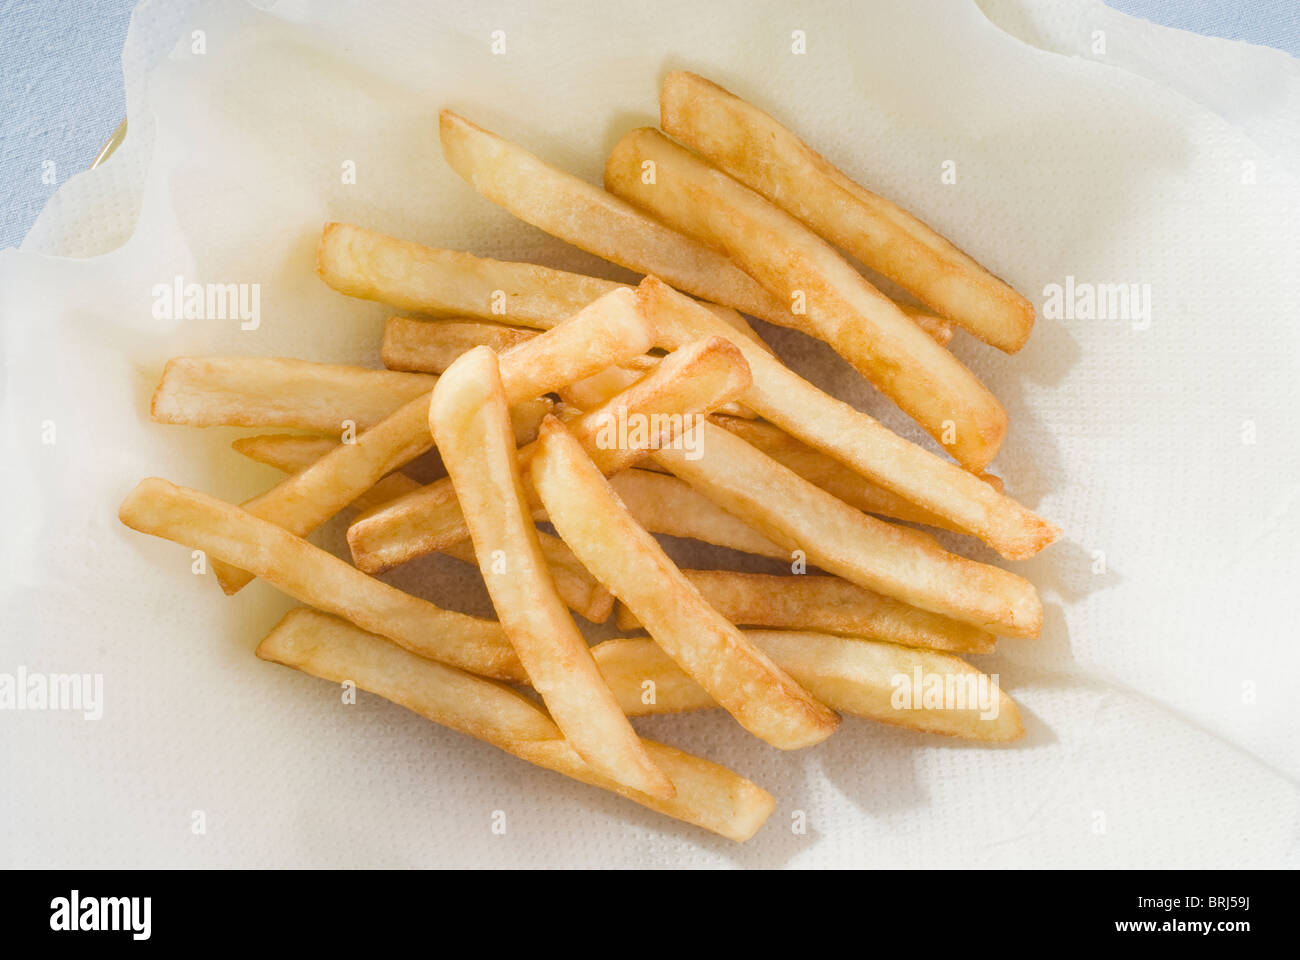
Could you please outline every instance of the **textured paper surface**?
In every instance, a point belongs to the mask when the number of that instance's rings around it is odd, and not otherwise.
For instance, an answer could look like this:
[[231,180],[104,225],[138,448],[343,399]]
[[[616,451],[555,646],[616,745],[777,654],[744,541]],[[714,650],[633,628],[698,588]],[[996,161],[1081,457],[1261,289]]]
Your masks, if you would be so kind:
[[[285,3],[274,7],[143,5],[126,50],[131,136],[109,164],[62,187],[20,251],[0,253],[5,405],[5,597],[0,669],[103,674],[104,718],[49,712],[0,712],[0,863],[7,865],[323,865],[1094,866],[1295,865],[1299,860],[1295,581],[1300,451],[1296,430],[1297,62],[1273,51],[1165,31],[1090,3],[897,1],[872,4],[586,4],[403,4]],[[827,744],[792,755],[767,749],[720,714],[637,721],[643,732],[733,766],[778,796],[772,821],[743,848],[524,764],[369,696],[345,707],[333,685],[254,660],[250,650],[291,603],[260,582],[231,599],[189,571],[189,551],[123,529],[115,507],[139,478],[155,474],[239,501],[278,478],[228,449],[240,431],[151,425],[146,402],[165,359],[178,354],[280,355],[375,365],[385,308],[336,295],[313,275],[314,244],[324,220],[350,220],[414,240],[618,277],[629,276],[544,236],[481,199],[440,160],[435,111],[445,105],[594,181],[609,147],[627,128],[656,121],[659,76],[680,66],[702,72],[770,110],[859,180],[913,209],[1041,305],[1045,286],[1064,282],[1150,284],[1151,322],[1043,318],[1022,353],[1009,358],[960,335],[953,347],[1007,404],[1012,432],[995,466],[1010,491],[1062,525],[1064,540],[1017,569],[1038,583],[1047,609],[1044,636],[975,660],[1021,703],[1028,732],[1021,745],[990,750],[850,719]],[[261,325],[153,319],[153,287],[178,275],[195,282],[261,284]],[[915,437],[915,433],[830,352],[788,331],[760,328],[795,368]],[[393,582],[470,613],[490,610],[468,567],[429,559],[394,572]],[[677,556],[698,563],[733,560],[676,543]],[[315,539],[339,551],[343,526],[336,521]],[[792,31],[806,32],[807,54],[791,53]],[[491,54],[492,31],[505,31],[506,55]],[[992,561],[990,553],[951,537],[962,552]],[[493,811],[506,812],[506,835],[491,832]],[[356,163],[356,184],[340,182],[345,160]]]

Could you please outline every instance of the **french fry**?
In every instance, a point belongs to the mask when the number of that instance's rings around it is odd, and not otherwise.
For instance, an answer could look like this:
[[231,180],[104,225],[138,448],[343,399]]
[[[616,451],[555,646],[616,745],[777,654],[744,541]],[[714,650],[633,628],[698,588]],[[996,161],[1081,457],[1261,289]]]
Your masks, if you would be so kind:
[[[927,431],[967,469],[982,470],[995,455],[1006,433],[1007,415],[994,396],[950,353],[941,347],[829,246],[795,219],[654,130],[644,127],[625,136],[615,147],[606,165],[606,187],[676,228],[718,247],[781,299],[803,311],[808,326]],[[643,163],[654,163],[654,184],[642,182]]]
[[[419,319],[394,315],[386,322],[382,357],[385,365],[393,369],[440,374],[459,356],[476,346],[487,346],[499,354],[543,334],[540,330],[474,320]],[[646,355],[629,359],[619,368],[648,372],[657,364],[658,358]]]
[[[561,323],[598,298],[629,285],[527,263],[495,260],[457,251],[429,247],[395,238],[351,224],[327,223],[318,248],[317,272],[327,284],[344,294],[434,316],[471,317],[545,330]],[[700,305],[771,352],[737,311],[710,302]]]
[[390,639],[417,654],[501,680],[521,681],[527,678],[499,623],[443,609],[364,574],[325,551],[279,527],[220,500],[155,477],[141,481],[120,506],[119,519],[129,528],[183,544],[257,575],[300,602],[310,604]]
[[870,268],[894,280],[931,307],[986,342],[1012,354],[1025,344],[1035,320],[1032,304],[908,211],[857,184],[766,113],[704,78],[680,70],[665,77],[661,94],[661,124],[663,129],[746,186],[774,202],[818,234],[852,254]]
[[601,677],[585,641],[559,597],[540,546],[523,486],[507,413],[509,400],[494,353],[488,347],[476,347],[453,362],[436,386],[426,415],[462,507],[487,588],[502,626],[527,674],[568,743],[596,772],[640,792],[662,797],[674,796],[673,785],[651,760]]
[[151,401],[151,417],[155,422],[196,426],[284,427],[338,434],[345,429],[345,421],[353,421],[357,430],[368,429],[408,401],[429,392],[436,382],[436,376],[278,358],[246,357],[208,357],[170,359]]
[[[1025,732],[1017,706],[993,679],[953,655],[864,639],[848,638],[810,632],[748,631],[742,634],[830,708],[843,713],[925,732],[987,742],[1005,742],[1018,739]],[[592,652],[604,676],[627,714],[633,716],[689,711],[716,707],[714,700],[650,638],[615,638],[596,645]],[[923,686],[933,678],[954,694],[951,706],[939,698],[931,705],[918,690],[912,698],[893,698],[905,685],[909,692],[916,688],[918,672]],[[654,683],[655,697],[647,703],[645,683]]]
[[[1056,528],[984,480],[902,438],[866,414],[826,394],[771,357],[762,355],[737,340],[733,341],[744,354],[753,374],[753,386],[741,397],[746,406],[795,437],[862,474],[866,478],[949,522],[946,526],[977,537],[1011,560],[1032,556],[1059,536]],[[693,302],[654,278],[645,279],[638,290],[646,314],[655,322],[661,342],[690,341],[706,335],[727,336],[706,312],[696,309]]]
[[[331,438],[306,435],[282,434],[264,434],[233,440],[232,447],[235,451],[251,459],[292,474],[305,469],[337,446],[338,442]],[[369,490],[353,500],[349,507],[361,512],[374,508],[417,489],[420,485],[416,480],[400,472],[394,472],[382,478]]]
[[[692,539],[749,553],[788,561],[790,554],[671,474],[634,468],[616,473],[609,481],[638,522],[650,532]],[[593,622],[604,622],[612,609],[612,598],[584,569],[561,540],[538,531],[560,593],[573,610]],[[327,438],[281,434],[242,438],[233,442],[234,449],[255,460],[292,473],[302,469],[338,444]],[[400,472],[386,477],[350,505],[359,510],[373,510],[418,489],[423,485]],[[477,567],[471,543],[465,539],[441,551]],[[534,520],[546,520],[544,510],[534,511]],[[764,622],[755,626],[783,626]],[[808,629],[830,629],[809,624]]]
[[487,345],[498,354],[537,335],[536,331],[502,324],[473,320],[424,320],[394,315],[386,322],[381,354],[384,365],[390,369],[440,374],[459,356],[475,346]]
[[[599,373],[561,388],[557,391],[564,402],[580,410],[594,409],[624,390],[643,377],[659,363],[661,358],[649,356],[639,359],[644,362],[618,367],[611,367]],[[734,403],[719,405],[717,412],[734,418],[753,419],[755,415],[741,405]]]
[[[650,437],[642,445],[620,443],[618,424],[666,419],[670,427],[661,434],[661,442],[671,442],[690,416],[709,412],[747,389],[750,375],[739,350],[727,340],[715,337],[684,346],[666,357],[654,372],[599,408],[574,421],[570,426],[602,468],[612,473],[628,467],[646,452]],[[438,481],[358,518],[347,531],[355,565],[368,572],[375,572],[445,548],[469,535],[450,481]],[[519,452],[526,462],[532,451],[525,447]]]
[[[778,546],[671,474],[633,468],[614,474],[609,481],[639,524],[650,532],[700,541],[738,551],[789,561],[791,552]],[[538,531],[559,589],[571,608],[592,622],[603,622],[611,612],[612,598],[596,583],[559,540]],[[398,472],[387,477],[352,504],[359,509],[374,510],[422,487],[420,483]],[[470,542],[462,540],[440,551],[477,566]],[[279,458],[263,449],[249,455],[275,467]],[[545,511],[537,508],[533,515],[536,521],[546,521]],[[755,623],[754,626],[779,626],[771,623]],[[250,439],[262,441],[274,438],[260,437]]]
[[626,366],[611,367],[592,376],[568,385],[558,392],[562,401],[566,404],[580,410],[594,409],[625,390],[645,376],[646,371]]
[[[917,505],[869,480],[845,465],[797,439],[772,423],[758,420],[752,412],[746,417],[734,417],[723,407],[710,417],[716,424],[739,436],[806,479],[860,510],[892,519],[929,525],[959,533],[966,532],[952,522]],[[1000,493],[1005,493],[1003,480],[994,474],[984,473],[979,477]],[[662,472],[663,468],[653,463],[644,463],[642,468]]]
[[[498,352],[538,335],[537,331],[477,321],[416,320],[408,317],[394,316],[386,324],[384,347],[384,361],[390,368],[440,374],[454,359],[474,346],[485,345]],[[654,369],[663,358],[653,355],[643,355],[556,389],[562,399],[576,408],[586,410],[595,408]],[[719,412],[738,417],[753,418],[753,414],[736,403],[719,406]],[[753,331],[738,330],[751,337]]]
[[654,538],[636,523],[578,441],[553,417],[544,422],[529,470],[552,524],[581,561],[606,587],[633,610],[658,644],[750,733],[781,749],[797,749],[820,742],[832,733],[839,722],[835,714],[816,701],[745,639],[737,628],[715,611],[665,554]]
[[[601,623],[608,619],[613,607],[613,596],[591,576],[560,538],[538,531],[540,543],[560,596],[572,610],[593,623]],[[272,434],[237,439],[231,445],[236,451],[257,461],[291,473],[299,472],[338,445],[329,438],[283,434]],[[351,507],[364,511],[421,488],[416,480],[398,472],[384,477],[375,486],[352,502]],[[472,544],[467,540],[446,549],[445,553],[473,566],[479,566]]]
[[573,317],[538,336],[519,343],[501,354],[501,378],[510,405],[546,393],[593,374],[610,365],[638,358],[653,345],[655,334],[653,326],[640,307],[638,298],[631,290],[619,289],[607,294],[578,311]]
[[[527,151],[447,109],[440,113],[440,133],[444,156],[451,167],[482,195],[530,224],[581,249],[639,273],[658,276],[679,289],[782,326],[805,330],[807,326],[788,306],[719,252],[654,220],[615,195],[548,164]],[[947,343],[953,334],[951,324],[925,310],[901,309],[940,343]]]
[[510,688],[422,658],[340,620],[306,608],[293,609],[257,647],[258,656],[336,683],[348,682],[409,709],[434,722],[473,736],[531,763],[618,794],[655,811],[742,843],[753,836],[776,805],[770,794],[726,768],[653,741],[642,741],[645,750],[677,787],[674,798],[661,798],[635,792],[603,777],[585,764],[553,723],[538,707]]
[[[349,444],[340,445],[315,463],[241,505],[246,511],[275,523],[300,536],[306,536],[389,473],[433,448],[427,420],[428,393],[408,402]],[[554,388],[596,372],[613,363],[641,355],[652,345],[654,334],[632,291],[615,290],[582,309],[571,319],[507,352],[502,359],[502,377],[509,405],[531,401]],[[214,563],[216,577],[227,595],[237,591],[253,579],[251,574]]]
[[948,553],[930,536],[876,519],[853,508],[789,470],[729,432],[706,420],[694,427],[694,446],[704,454],[695,460],[686,458],[684,450],[660,449],[651,454],[654,460],[716,503],[740,517],[778,545],[804,551],[810,563],[874,591],[1000,635],[1034,638],[1041,628],[1042,606],[1031,583],[1005,570]]
[[558,324],[598,298],[623,285],[614,282],[530,264],[482,258],[467,253],[424,246],[349,224],[328,222],[323,231],[317,255],[317,272],[328,285],[346,295],[382,302],[398,308],[440,316],[469,316],[545,329]]
[[[610,476],[610,483],[641,526],[651,531],[777,559],[789,559],[789,552],[707,498],[670,473],[631,468]],[[557,586],[571,610],[594,623],[603,623],[609,616],[613,602],[609,592],[596,582],[559,538],[537,531]],[[230,445],[244,456],[291,474],[303,470],[338,445],[338,441],[289,433],[269,433],[254,437],[241,437]],[[356,511],[374,510],[422,488],[420,482],[399,472],[389,474],[351,503]],[[478,563],[468,539],[442,548],[442,552],[477,567]],[[546,520],[546,510],[535,510],[532,519]],[[754,626],[780,626],[774,623],[761,623]]]
[[916,323],[921,329],[941,346],[945,346],[951,342],[955,331],[952,323],[944,318],[926,310],[899,304],[900,309]]
[[717,251],[663,225],[614,195],[547,164],[522,148],[474,124],[448,109],[440,113],[440,133],[444,156],[451,167],[481,194],[526,222],[584,250],[642,274],[654,274],[683,291],[773,322],[791,325],[790,308]]
[[[1033,584],[1011,572],[953,554],[919,524],[977,537],[1009,560],[1035,556],[1061,531],[1007,495],[987,469],[1007,434],[1007,411],[947,348],[958,326],[1010,354],[1024,346],[1035,320],[1032,304],[911,213],[860,186],[765,113],[698,75],[677,71],[663,81],[662,125],[686,147],[649,127],[627,133],[607,156],[602,190],[446,109],[438,130],[446,162],[477,191],[530,225],[645,277],[636,285],[412,243],[346,223],[326,223],[317,248],[317,275],[336,291],[423,315],[389,317],[381,346],[385,370],[272,358],[177,358],[166,365],[149,407],[154,422],[202,426],[282,427],[319,434],[242,437],[233,449],[289,475],[240,507],[155,477],[139,482],[117,514],[126,527],[189,546],[228,594],[259,577],[308,606],[292,611],[258,644],[256,655],[336,682],[347,681],[526,760],[743,843],[775,809],[772,796],[726,768],[638,736],[628,718],[721,707],[748,732],[781,750],[810,747],[831,736],[844,714],[994,745],[1024,736],[1019,709],[997,681],[953,655],[992,652],[999,636],[1038,637],[1044,610]],[[941,445],[942,454],[917,445],[793,373],[738,311],[820,338]],[[367,575],[436,551],[478,567],[501,622],[443,609]],[[791,576],[678,568],[655,536],[691,538],[791,565]],[[308,533],[347,507],[357,511],[346,533],[355,567],[307,542]],[[615,611],[615,626],[649,633],[588,646],[571,613],[601,624]],[[423,485],[406,466],[437,445],[448,476]],[[898,304],[870,282],[880,274],[911,294]]]
[[[287,359],[250,357],[177,358],[168,362],[151,401],[151,419],[160,423],[196,426],[281,427],[319,431],[337,436],[349,427],[366,431],[408,401],[429,392],[437,381],[435,376]],[[548,398],[539,397],[511,408],[517,441],[522,444],[534,439],[538,423],[554,406]]]
[[[570,609],[592,623],[602,623],[608,620],[614,606],[614,599],[611,593],[592,576],[560,538],[539,530],[537,534],[542,553],[545,558],[558,594]],[[477,568],[481,567],[471,541],[465,540],[444,549],[444,553]]]
[[[386,368],[393,370],[439,374],[459,355],[478,345],[486,345],[499,353],[539,334],[540,330],[469,318],[418,318],[396,315],[389,318],[386,324],[381,356]],[[954,329],[949,322],[925,310],[899,305],[901,309],[911,317],[941,346],[951,341]],[[766,346],[737,312],[711,304],[700,304],[760,345]]]
[[[430,397],[426,394],[409,401],[378,424],[358,436],[354,444],[341,444],[310,466],[278,483],[265,492],[243,503],[241,508],[252,515],[276,524],[295,535],[304,537],[372,487],[387,474],[428,451],[433,444],[424,427]],[[254,573],[214,561],[213,571],[223,591],[228,595],[236,593],[254,579]]]
[[[232,441],[231,446],[235,451],[257,462],[268,465],[287,473],[295,473],[315,462],[338,446],[339,442],[331,437],[303,434],[273,433],[241,437]],[[402,474],[393,474],[404,482],[416,483]]]
[[650,532],[697,540],[739,551],[786,561],[792,560],[790,551],[775,544],[743,521],[693,489],[689,484],[672,475],[643,469],[628,469],[610,477],[610,483],[641,526]]
[[[774,575],[717,570],[682,569],[682,573],[717,612],[736,625],[792,630],[824,632],[957,653],[988,653],[994,650],[995,638],[987,632],[880,595],[838,577],[818,575]],[[625,604],[619,604],[616,623],[619,630],[633,630],[642,626],[636,616]]]
[[[951,521],[914,504],[903,497],[869,480],[843,464],[800,441],[771,423],[716,415],[714,422],[745,440],[796,473],[859,510],[885,517],[937,527],[960,533],[967,532]],[[1001,493],[1003,488],[1001,478],[984,473],[980,478]]]

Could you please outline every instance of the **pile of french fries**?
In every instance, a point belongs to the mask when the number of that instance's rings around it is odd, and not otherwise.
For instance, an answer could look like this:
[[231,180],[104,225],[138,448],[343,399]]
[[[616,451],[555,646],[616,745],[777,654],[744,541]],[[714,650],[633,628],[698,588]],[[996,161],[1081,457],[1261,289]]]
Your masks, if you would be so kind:
[[[336,682],[347,681],[525,759],[741,842],[755,833],[775,806],[773,796],[727,768],[638,736],[627,717],[721,707],[747,732],[782,750],[809,747],[829,737],[846,713],[933,733],[999,743],[1023,734],[1017,706],[999,689],[997,710],[947,703],[895,704],[896,678],[930,674],[961,683],[984,676],[957,655],[992,652],[998,637],[1036,638],[1043,612],[1033,584],[1012,572],[950,553],[923,526],[971,535],[1012,561],[1033,556],[1059,534],[985,473],[1008,428],[1000,403],[945,347],[957,327],[1009,353],[1024,345],[1035,317],[1030,303],[912,215],[853,182],[768,115],[701,77],[677,71],[662,84],[661,127],[629,132],[610,153],[601,190],[446,110],[439,125],[446,162],[477,190],[530,224],[645,277],[637,286],[408,242],[342,222],[324,227],[317,272],[335,290],[420,315],[391,317],[382,336],[384,370],[266,358],[177,358],[167,364],[151,405],[157,423],[298,429],[237,439],[237,452],[286,472],[283,481],[238,506],[157,478],[141,481],[119,509],[123,524],[204,552],[228,595],[259,576],[300,602],[259,644],[256,655]],[[800,330],[830,345],[941,444],[948,457],[907,440],[786,368],[741,314]],[[498,620],[446,610],[377,579],[378,572],[438,551],[479,566]],[[689,538],[792,564],[789,576],[678,568],[653,534]],[[309,543],[308,534],[349,507],[351,564]],[[923,306],[895,304],[844,258],[846,252],[913,295]],[[436,445],[446,476],[424,484],[404,470]],[[573,616],[631,633],[589,646]]]

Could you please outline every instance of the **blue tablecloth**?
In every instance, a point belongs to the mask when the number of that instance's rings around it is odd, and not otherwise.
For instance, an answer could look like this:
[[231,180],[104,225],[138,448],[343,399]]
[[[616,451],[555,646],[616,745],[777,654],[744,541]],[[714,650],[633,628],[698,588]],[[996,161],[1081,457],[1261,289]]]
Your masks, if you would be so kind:
[[[19,243],[52,192],[68,177],[88,166],[123,117],[125,109],[120,57],[134,0],[0,0],[0,124],[0,208],[5,212],[0,228],[0,248]],[[1107,0],[1113,8],[1169,26],[1227,38],[1274,46],[1300,57],[1300,4],[1293,0]]]

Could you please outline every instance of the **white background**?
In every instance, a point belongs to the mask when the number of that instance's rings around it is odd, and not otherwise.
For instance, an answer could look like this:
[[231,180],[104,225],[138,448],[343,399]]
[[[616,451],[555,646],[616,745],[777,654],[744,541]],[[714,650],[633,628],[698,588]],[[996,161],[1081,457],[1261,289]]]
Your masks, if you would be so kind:
[[[272,13],[226,4],[201,7],[189,21],[149,3],[137,14],[126,54],[131,137],[113,162],[62,187],[20,251],[0,253],[0,315],[5,363],[5,590],[0,670],[103,673],[106,716],[0,713],[0,862],[9,865],[747,865],[752,866],[1295,865],[1298,850],[1296,648],[1297,429],[1297,68],[1283,53],[1165,31],[1090,3],[901,1],[864,4],[617,4],[443,5],[281,4]],[[681,66],[706,74],[774,113],[857,179],[910,207],[1040,304],[1047,283],[1150,283],[1153,323],[1041,319],[1027,348],[1010,358],[961,336],[953,347],[1005,401],[1013,426],[995,467],[1013,493],[1062,525],[1063,541],[1016,569],[1037,582],[1048,610],[1043,636],[977,659],[1023,707],[1028,734],[1020,744],[992,750],[851,720],[826,744],[794,755],[768,750],[720,714],[637,722],[646,733],[729,764],[778,796],[772,821],[743,848],[526,765],[368,696],[346,708],[332,685],[254,660],[251,650],[290,602],[259,582],[232,600],[189,573],[189,552],[124,530],[115,507],[139,477],[158,474],[239,501],[277,479],[228,449],[235,432],[150,425],[147,399],[168,356],[230,352],[374,364],[385,308],[335,295],[312,272],[315,241],[324,220],[345,219],[432,244],[622,277],[479,199],[439,158],[435,111],[446,105],[594,181],[609,147],[627,128],[655,121],[659,76]],[[262,325],[152,319],[152,287],[179,274],[196,281],[261,283]],[[903,430],[909,428],[824,348],[765,326],[762,331],[796,368]],[[488,610],[467,569],[446,561],[411,564],[392,580],[470,613]],[[491,31],[506,31],[507,55],[489,53]],[[807,32],[807,55],[790,53],[791,31]],[[507,812],[507,834],[490,833],[492,811]],[[337,550],[342,527],[335,523],[317,541]],[[793,812],[807,812],[808,835],[790,832]],[[339,183],[343,161],[356,162],[357,184]],[[956,163],[957,184],[939,183],[944,161]],[[207,834],[190,832],[192,811],[205,812]],[[42,423],[53,420],[58,443],[41,444]]]

